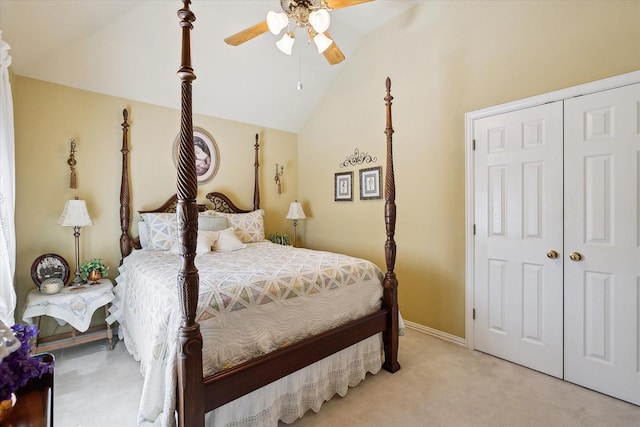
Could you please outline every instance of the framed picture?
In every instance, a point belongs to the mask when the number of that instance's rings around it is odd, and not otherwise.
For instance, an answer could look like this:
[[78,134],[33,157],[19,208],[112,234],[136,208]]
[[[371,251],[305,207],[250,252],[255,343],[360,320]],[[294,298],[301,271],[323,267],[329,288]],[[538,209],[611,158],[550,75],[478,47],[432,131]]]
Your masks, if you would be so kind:
[[367,168],[359,170],[360,198],[362,200],[381,199],[382,197],[380,181],[381,181],[382,166],[377,167]]
[[353,172],[344,172],[340,173],[335,173],[334,180],[335,197],[334,198],[335,201],[352,201],[353,199],[352,190]]
[[[202,128],[194,126],[194,141],[195,157],[197,180],[198,184],[204,184],[212,180],[218,171],[220,158],[218,148],[216,143],[212,136],[207,131]],[[177,168],[179,154],[180,134],[175,137],[173,149],[174,163]]]
[[49,279],[53,278],[62,280],[63,284],[66,284],[70,275],[70,269],[66,260],[58,254],[49,253],[40,256],[36,258],[31,267],[31,275],[32,279],[38,288],[39,288],[43,281]]

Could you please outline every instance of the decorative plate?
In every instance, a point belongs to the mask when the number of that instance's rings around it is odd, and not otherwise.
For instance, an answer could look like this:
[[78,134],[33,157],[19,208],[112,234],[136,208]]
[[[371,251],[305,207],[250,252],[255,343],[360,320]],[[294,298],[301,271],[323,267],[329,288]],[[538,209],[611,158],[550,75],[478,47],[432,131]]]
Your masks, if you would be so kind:
[[31,278],[39,289],[44,280],[52,278],[57,278],[62,280],[63,284],[66,284],[70,275],[69,265],[65,259],[59,255],[50,253],[39,256],[34,262],[31,267]]

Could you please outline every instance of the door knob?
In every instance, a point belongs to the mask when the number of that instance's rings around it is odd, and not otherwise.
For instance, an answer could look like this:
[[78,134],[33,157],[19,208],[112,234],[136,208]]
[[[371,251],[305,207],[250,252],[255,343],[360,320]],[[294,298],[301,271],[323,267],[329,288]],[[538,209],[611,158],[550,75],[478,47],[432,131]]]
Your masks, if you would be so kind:
[[572,252],[571,254],[570,252],[569,258],[573,261],[577,261],[575,262],[582,260],[582,256],[580,253],[576,252]]
[[546,255],[549,259],[554,259],[558,258],[558,252],[557,252],[554,250],[549,250]]

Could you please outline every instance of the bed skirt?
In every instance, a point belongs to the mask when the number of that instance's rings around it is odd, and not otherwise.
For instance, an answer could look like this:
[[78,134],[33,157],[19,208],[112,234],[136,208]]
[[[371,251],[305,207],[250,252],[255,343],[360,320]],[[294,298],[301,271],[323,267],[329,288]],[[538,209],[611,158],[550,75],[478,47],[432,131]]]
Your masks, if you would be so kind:
[[277,427],[279,419],[286,423],[291,423],[303,416],[307,410],[319,411],[323,403],[329,400],[336,394],[345,397],[349,387],[354,387],[364,380],[367,373],[376,374],[381,368],[383,358],[381,334],[377,334],[285,377],[220,407],[205,415],[205,426],[210,427]]

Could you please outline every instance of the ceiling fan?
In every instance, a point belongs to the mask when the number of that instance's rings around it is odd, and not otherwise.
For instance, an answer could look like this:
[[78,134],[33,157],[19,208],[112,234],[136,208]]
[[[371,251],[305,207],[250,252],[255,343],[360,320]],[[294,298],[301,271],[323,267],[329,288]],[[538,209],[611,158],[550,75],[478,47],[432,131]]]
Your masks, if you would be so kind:
[[319,53],[323,54],[329,64],[334,65],[342,62],[345,58],[343,53],[327,32],[330,22],[329,10],[343,8],[374,0],[280,0],[282,12],[278,13],[273,11],[268,12],[266,20],[226,38],[225,42],[230,45],[237,46],[269,31],[276,35],[281,33],[286,28],[285,33],[275,45],[284,53],[290,55],[295,41],[295,30],[299,28],[308,31],[309,39],[315,43]]

